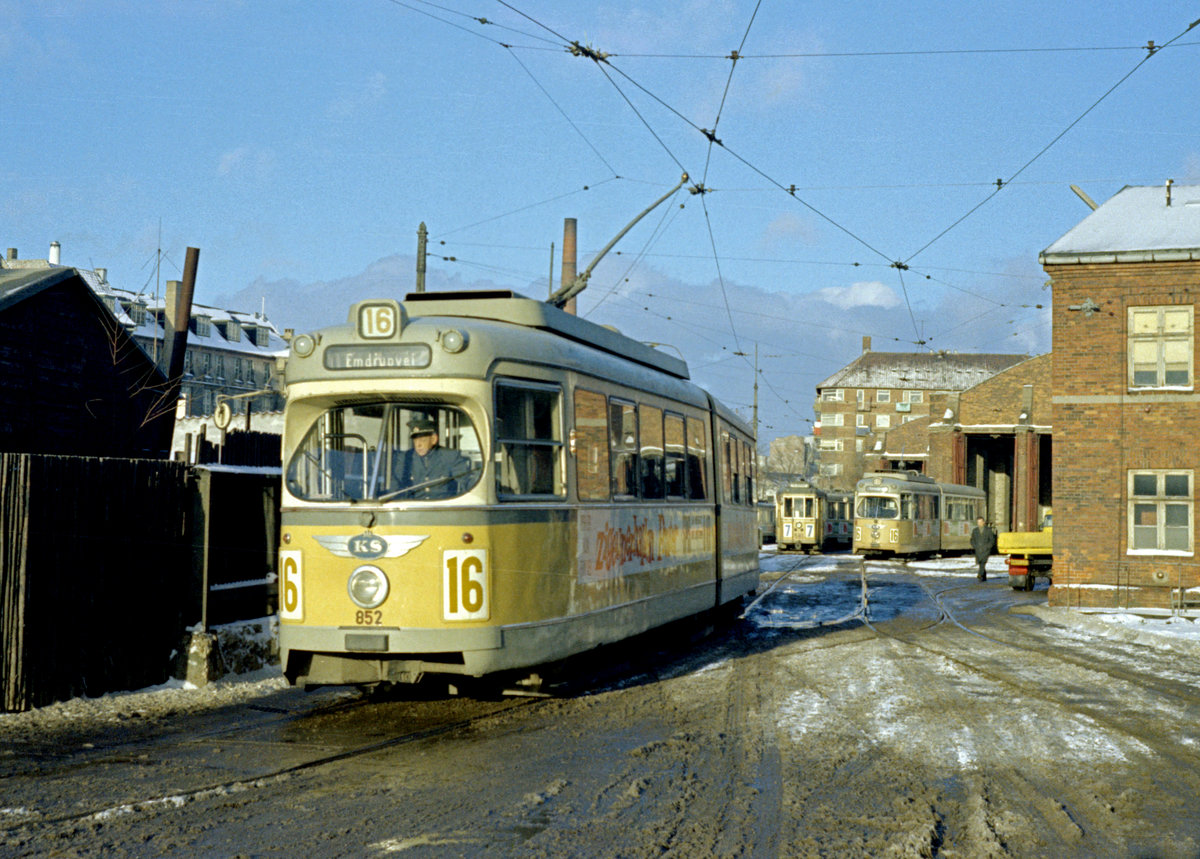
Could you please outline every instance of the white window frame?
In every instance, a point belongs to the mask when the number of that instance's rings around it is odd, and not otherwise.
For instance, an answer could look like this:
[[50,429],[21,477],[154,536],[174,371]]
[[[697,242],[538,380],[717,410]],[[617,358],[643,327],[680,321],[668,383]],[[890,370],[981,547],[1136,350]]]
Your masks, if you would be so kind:
[[[1194,386],[1194,305],[1166,305],[1132,307],[1128,308],[1127,323],[1127,371],[1128,385],[1131,390],[1159,389],[1163,388],[1192,390]],[[1155,377],[1154,382],[1135,381],[1135,349],[1145,352],[1150,350],[1154,351]],[[1186,364],[1186,380],[1166,381],[1168,352],[1176,352]],[[1168,328],[1168,317],[1182,319],[1186,311],[1186,326]],[[1155,317],[1152,330],[1135,322],[1138,318],[1147,319],[1152,313]],[[1145,366],[1148,362],[1144,361],[1138,366]]]
[[855,393],[856,393],[856,401],[859,406],[864,405],[865,403],[866,392],[865,389],[857,389]]
[[844,389],[838,388],[836,389],[827,389],[822,392],[821,400],[825,402],[844,402]]
[[890,414],[881,413],[876,415],[875,424],[876,428],[881,428],[885,429],[890,428]]
[[[1127,480],[1127,555],[1153,555],[1192,556],[1194,552],[1194,475],[1192,469],[1129,469]],[[1167,513],[1169,507],[1186,509],[1187,526],[1177,524],[1173,526],[1181,534],[1186,534],[1186,548],[1167,548]],[[1138,540],[1143,537],[1150,526],[1137,524],[1137,515],[1139,508],[1154,506],[1155,547],[1137,547]],[[1187,495],[1166,494],[1167,477],[1186,478]],[[1135,495],[1135,480],[1139,477],[1153,477],[1155,481],[1155,491],[1153,495],[1143,493]]]
[[844,443],[842,439],[822,438],[819,444],[819,450],[824,451],[833,451],[840,452],[844,450]]
[[832,477],[840,475],[842,470],[842,463],[827,463],[820,465],[819,469],[822,476],[828,476]]
[[891,403],[891,389],[880,389],[876,391],[876,403]]
[[840,412],[836,413],[823,414],[821,418],[822,426],[836,427],[840,427],[844,426],[844,413]]
[[912,404],[918,404],[924,402],[923,396],[924,392],[919,390],[906,390],[902,392],[903,401]]
[[856,427],[867,427],[867,415],[859,413],[861,414],[856,414]]

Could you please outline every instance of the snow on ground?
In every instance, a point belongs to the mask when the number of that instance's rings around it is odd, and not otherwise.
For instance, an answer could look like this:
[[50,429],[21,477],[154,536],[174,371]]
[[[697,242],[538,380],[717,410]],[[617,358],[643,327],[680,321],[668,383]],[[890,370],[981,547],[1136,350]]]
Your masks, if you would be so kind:
[[[267,618],[213,629],[230,673],[218,681],[198,688],[180,679],[137,691],[113,693],[95,698],[77,698],[22,713],[0,713],[0,740],[12,741],[57,726],[88,720],[106,724],[191,712],[200,712],[273,694],[288,688],[277,664],[270,664],[277,619]],[[1063,635],[1078,639],[1094,636],[1200,657],[1200,623],[1184,617],[1145,617],[1130,613],[1099,614],[1037,605],[1023,609],[1064,630]],[[860,593],[842,580],[829,580],[823,573],[855,571],[859,559],[848,554],[806,556],[777,554],[771,546],[760,554],[763,572],[770,574],[798,568],[783,586],[794,603],[797,591],[812,590],[806,603],[811,625],[832,625],[853,620]],[[921,596],[910,586],[891,586],[877,577],[901,568],[894,562],[867,562],[868,572],[876,576],[870,587],[871,618],[883,620]],[[974,559],[960,557],[909,562],[906,571],[922,576],[956,579],[975,576]],[[783,618],[764,605],[746,613],[760,627],[796,625],[797,618]],[[995,587],[1003,587],[1004,559],[997,555],[989,561],[988,570],[998,573]]]

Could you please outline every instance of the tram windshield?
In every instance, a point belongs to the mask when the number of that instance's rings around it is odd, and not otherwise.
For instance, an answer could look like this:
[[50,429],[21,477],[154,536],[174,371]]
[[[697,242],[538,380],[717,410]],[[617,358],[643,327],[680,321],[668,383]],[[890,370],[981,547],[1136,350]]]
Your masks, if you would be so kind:
[[439,404],[368,402],[330,408],[316,420],[288,463],[286,477],[289,493],[304,500],[329,502],[437,500],[461,495],[476,485],[482,472],[482,459],[478,433],[465,411]]
[[899,510],[897,500],[893,497],[873,496],[861,496],[858,501],[855,517],[866,519],[897,519]]

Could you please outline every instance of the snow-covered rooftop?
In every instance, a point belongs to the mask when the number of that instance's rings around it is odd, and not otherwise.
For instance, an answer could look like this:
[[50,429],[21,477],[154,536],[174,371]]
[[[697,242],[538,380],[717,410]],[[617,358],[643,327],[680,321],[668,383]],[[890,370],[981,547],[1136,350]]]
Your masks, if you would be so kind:
[[1200,260],[1200,185],[1173,185],[1167,186],[1126,186],[1040,254],[1039,259],[1042,265],[1121,262]]
[[965,390],[1028,358],[1026,355],[979,353],[925,352],[920,353],[868,352],[817,385],[818,391],[829,388],[875,388],[959,391]]

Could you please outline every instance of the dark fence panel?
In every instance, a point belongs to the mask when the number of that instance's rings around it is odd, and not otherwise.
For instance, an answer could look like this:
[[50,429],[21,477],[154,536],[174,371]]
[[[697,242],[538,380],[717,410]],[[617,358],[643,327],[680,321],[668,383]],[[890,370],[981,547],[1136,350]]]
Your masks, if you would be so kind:
[[191,622],[200,622],[205,629],[211,626],[267,616],[276,612],[278,591],[274,575],[278,553],[280,474],[276,471],[212,467],[197,467],[197,506],[194,534],[194,568],[200,578],[195,593],[208,595],[200,607],[202,613]]
[[204,469],[167,461],[0,454],[0,711],[22,710],[61,700],[159,684],[172,675],[172,654],[183,645],[188,627],[261,617],[274,612],[277,590],[273,578],[278,535],[278,472]]
[[188,581],[179,573],[190,565],[189,526],[193,495],[189,473],[185,465],[161,461],[3,454],[6,474],[13,457],[26,460],[21,532],[6,532],[6,538],[24,543],[23,562],[3,571],[20,582],[23,629],[19,660],[4,677],[6,706],[33,707],[72,697],[147,686],[165,681],[170,673],[169,653],[179,644]]
[[29,475],[29,458],[25,456],[0,454],[0,646],[2,653],[0,664],[0,711],[25,709],[26,693],[24,665],[25,632],[25,580],[27,533],[27,494]]
[[206,436],[200,436],[197,440],[196,462],[200,464],[216,464],[267,467],[279,467],[281,463],[281,435],[274,433],[245,430],[234,430],[218,434],[217,442],[210,441]]

